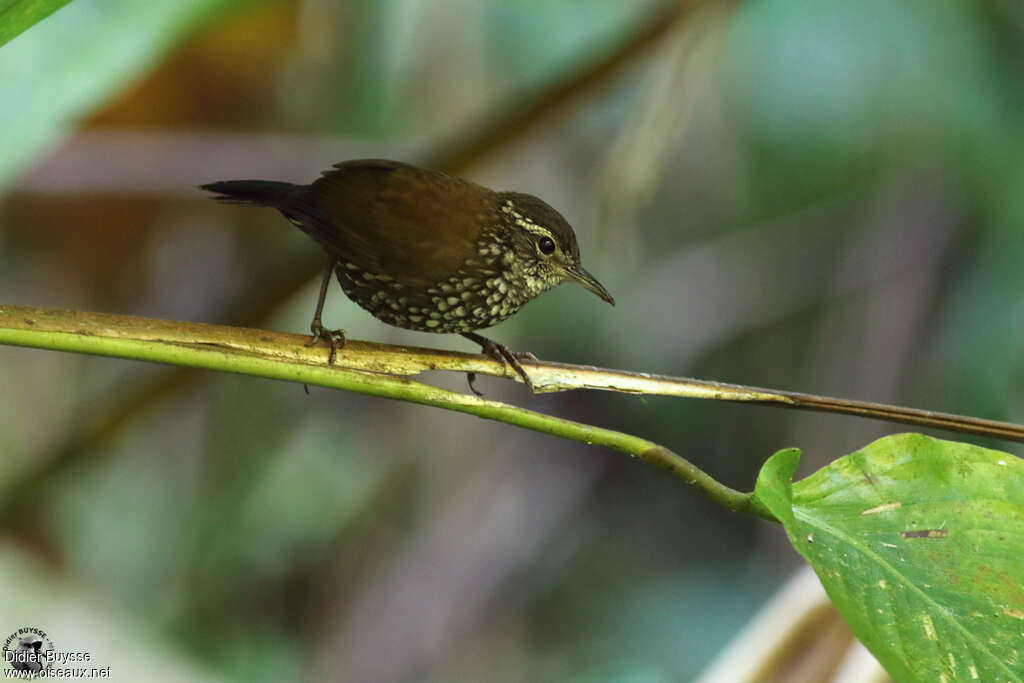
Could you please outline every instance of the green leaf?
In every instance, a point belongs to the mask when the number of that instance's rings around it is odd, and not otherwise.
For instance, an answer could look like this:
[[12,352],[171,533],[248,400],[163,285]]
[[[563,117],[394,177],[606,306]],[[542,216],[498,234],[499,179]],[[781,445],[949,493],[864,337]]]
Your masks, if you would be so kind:
[[913,433],[887,437],[836,461],[799,483],[788,484],[795,462],[792,450],[773,455],[760,473],[754,499],[782,521],[793,545],[810,563],[851,629],[897,681],[1024,681],[1024,461],[1012,455],[967,444],[938,440]]
[[766,510],[786,527],[794,523],[791,501],[792,495],[792,477],[799,462],[800,454],[799,449],[792,448],[779,451],[768,460],[763,467],[757,481],[752,504]]
[[13,38],[67,4],[71,0],[0,0],[0,46],[2,46]]

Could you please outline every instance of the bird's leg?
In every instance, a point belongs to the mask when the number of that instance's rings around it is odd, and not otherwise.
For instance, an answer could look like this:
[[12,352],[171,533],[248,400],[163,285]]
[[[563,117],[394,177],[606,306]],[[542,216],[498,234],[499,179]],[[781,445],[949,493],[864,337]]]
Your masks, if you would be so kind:
[[[537,360],[533,354],[526,352],[513,352],[505,346],[481,335],[472,332],[462,333],[463,337],[480,345],[483,353],[501,363],[510,365],[522,379],[531,392],[535,391],[534,385],[519,361],[523,359],[528,360]],[[480,395],[473,385],[476,373],[468,373],[468,378],[471,390],[476,394]]]
[[320,340],[326,340],[330,347],[329,364],[333,364],[336,360],[337,350],[345,345],[345,336],[343,330],[327,330],[322,323],[322,312],[329,284],[337,263],[336,259],[330,259],[321,284],[315,311],[310,327],[312,338],[306,346],[312,346]]

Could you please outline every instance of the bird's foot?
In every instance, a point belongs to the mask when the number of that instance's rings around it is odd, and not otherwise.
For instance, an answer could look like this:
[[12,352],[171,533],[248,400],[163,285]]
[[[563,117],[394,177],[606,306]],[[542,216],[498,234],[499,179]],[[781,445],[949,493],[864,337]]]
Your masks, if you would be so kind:
[[[482,352],[500,363],[509,365],[522,379],[531,392],[535,392],[535,387],[519,360],[538,360],[535,356],[528,352],[515,352],[503,345],[487,338],[475,334],[471,337],[464,336],[481,345]],[[476,373],[468,373],[469,386],[476,395],[481,395],[473,385]]]
[[305,346],[312,346],[322,340],[327,342],[330,347],[329,364],[334,364],[336,360],[337,350],[344,347],[346,340],[344,331],[339,329],[331,330],[325,328],[319,318],[314,318],[311,324],[310,329],[313,337]]

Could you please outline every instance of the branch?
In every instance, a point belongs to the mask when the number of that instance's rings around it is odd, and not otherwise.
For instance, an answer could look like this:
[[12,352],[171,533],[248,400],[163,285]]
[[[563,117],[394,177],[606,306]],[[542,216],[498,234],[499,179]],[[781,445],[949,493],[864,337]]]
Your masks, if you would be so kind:
[[[408,377],[430,370],[483,374],[522,381],[513,370],[483,355],[348,340],[334,366],[324,366],[325,348],[306,346],[306,336],[263,330],[105,314],[14,306],[0,307],[0,343],[162,362],[181,366],[242,372],[435,405],[417,391],[408,394],[370,391],[362,383],[340,380],[332,373],[340,373],[348,377]],[[717,382],[560,363],[522,360],[538,393],[584,389],[773,405],[797,409],[859,416],[899,423],[1024,442],[1024,425],[898,406]],[[217,350],[299,367],[310,366],[318,369],[309,378],[256,371],[257,365],[223,366],[192,363],[190,352]],[[444,392],[467,400],[472,397],[454,392]],[[451,401],[441,407],[456,409]]]
[[[441,389],[401,377],[427,370],[451,370],[512,377],[502,365],[483,356],[459,353],[350,341],[339,351],[336,365],[326,365],[327,348],[306,346],[309,337],[269,331],[117,315],[2,305],[0,309],[0,344],[59,350],[229,372],[309,384],[417,403],[475,415],[590,445],[599,445],[626,453],[663,468],[727,508],[774,520],[770,513],[752,503],[751,496],[722,485],[684,458],[657,444],[635,436],[559,418],[471,395]],[[553,370],[559,366],[537,362],[528,367]],[[20,502],[8,499],[2,505],[4,512]]]
[[[309,347],[305,336],[261,330],[114,315],[5,305],[0,308],[0,344],[69,351],[253,375],[315,385],[422,404],[475,415],[583,443],[608,447],[640,458],[665,469],[725,507],[767,518],[771,515],[752,504],[750,495],[724,486],[677,454],[642,438],[412,381],[407,377],[428,370],[466,371],[519,380],[507,367],[481,355],[351,341],[339,352],[336,365],[325,364],[327,350],[321,346]],[[922,410],[721,383],[537,361],[523,362],[527,371],[540,391],[559,391],[581,388],[764,404],[856,415],[1024,442],[1024,426]],[[1,514],[21,502],[7,500],[2,507]]]

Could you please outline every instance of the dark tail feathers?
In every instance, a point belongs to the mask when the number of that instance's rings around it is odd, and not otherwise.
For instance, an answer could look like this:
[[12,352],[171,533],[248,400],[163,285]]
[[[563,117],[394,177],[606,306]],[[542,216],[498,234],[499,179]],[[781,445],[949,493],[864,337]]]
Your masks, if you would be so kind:
[[200,188],[216,194],[213,198],[221,202],[248,205],[264,206],[279,208],[297,186],[289,183],[272,181],[254,180],[233,180],[217,182],[201,185]]

